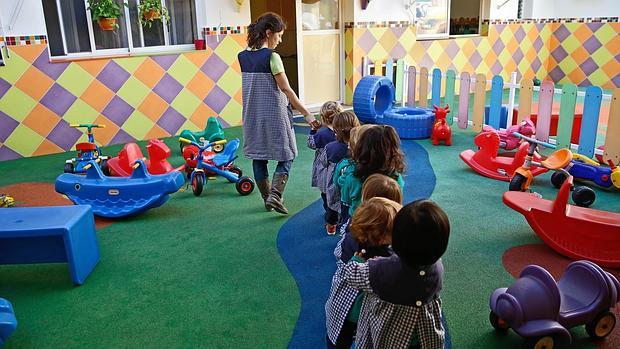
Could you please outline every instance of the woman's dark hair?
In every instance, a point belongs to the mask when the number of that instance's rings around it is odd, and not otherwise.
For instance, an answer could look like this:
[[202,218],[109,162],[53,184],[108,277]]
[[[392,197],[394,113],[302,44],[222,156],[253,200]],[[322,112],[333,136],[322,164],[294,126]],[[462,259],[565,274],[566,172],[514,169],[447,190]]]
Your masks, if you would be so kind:
[[247,29],[247,39],[248,47],[255,49],[260,49],[267,37],[266,31],[270,30],[274,33],[280,32],[286,29],[286,24],[279,15],[271,12],[267,12],[259,17],[256,22],[249,25]]
[[434,264],[446,251],[448,243],[450,231],[450,224],[446,213],[435,203],[429,200],[420,200],[408,204],[399,211],[394,220],[392,236],[392,247],[401,260],[406,264],[412,266],[422,266]]
[[356,169],[354,175],[363,181],[372,174],[378,173],[393,177],[398,173],[403,173],[405,165],[404,162],[404,156],[400,148],[400,139],[394,128],[387,125],[369,128],[362,134],[352,150],[352,155],[353,159],[356,163]]

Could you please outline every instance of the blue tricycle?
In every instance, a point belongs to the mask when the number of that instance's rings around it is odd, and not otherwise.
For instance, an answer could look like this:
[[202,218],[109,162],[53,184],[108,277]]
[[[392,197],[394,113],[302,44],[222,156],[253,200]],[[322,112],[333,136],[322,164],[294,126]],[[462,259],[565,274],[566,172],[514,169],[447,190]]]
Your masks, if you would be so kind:
[[[210,159],[205,159],[205,152],[207,153],[215,147],[226,144],[228,140],[220,140],[212,142],[204,142],[203,145],[180,136],[179,141],[187,144],[191,144],[198,149],[197,152],[191,152],[193,158],[185,158],[186,162],[195,162],[193,169],[188,175],[189,182],[192,186],[192,190],[195,196],[199,196],[202,192],[203,188],[206,183],[207,174],[211,173],[222,176],[231,182],[236,184],[236,189],[242,196],[249,195],[255,189],[255,182],[249,177],[241,175],[241,171],[236,166],[232,167],[230,166],[236,157],[231,153],[226,160],[221,156]],[[184,155],[188,152],[184,151]]]
[[87,128],[88,142],[84,142],[76,144],[76,149],[78,152],[78,157],[66,160],[64,167],[64,173],[78,173],[82,174],[86,172],[85,166],[89,164],[90,161],[94,161],[98,164],[105,175],[109,176],[110,174],[107,164],[108,156],[102,156],[99,147],[95,144],[94,135],[92,131],[93,128],[105,128],[105,124],[70,124],[71,127],[76,128]]

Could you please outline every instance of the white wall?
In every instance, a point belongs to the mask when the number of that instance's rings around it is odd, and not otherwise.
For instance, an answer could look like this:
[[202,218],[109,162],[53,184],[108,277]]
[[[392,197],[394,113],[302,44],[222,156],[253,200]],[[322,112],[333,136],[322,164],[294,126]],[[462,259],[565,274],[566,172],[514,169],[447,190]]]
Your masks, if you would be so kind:
[[405,0],[371,0],[366,9],[367,10],[362,10],[361,5],[361,0],[348,0],[354,2],[354,10],[355,22],[372,22],[395,21],[409,21],[411,20],[405,9]]
[[616,17],[620,16],[620,2],[616,0],[529,0],[524,0],[524,18],[573,18],[596,17]]
[[239,12],[238,10],[236,2],[232,0],[205,0],[196,0],[197,14],[197,23],[199,28],[206,27],[212,27],[217,26],[221,23],[222,26],[246,26],[251,23],[250,10],[250,0],[244,0],[243,4]]
[[[518,0],[490,0],[490,11],[489,13],[490,19],[516,19],[518,12]],[[554,1],[552,0],[544,0],[547,1]],[[500,6],[500,8],[497,7]]]
[[0,35],[7,36],[36,35],[45,34],[46,30],[43,13],[42,3],[41,0],[23,0],[20,8],[17,6],[20,1],[16,0],[0,0],[0,22],[3,26],[0,30]]

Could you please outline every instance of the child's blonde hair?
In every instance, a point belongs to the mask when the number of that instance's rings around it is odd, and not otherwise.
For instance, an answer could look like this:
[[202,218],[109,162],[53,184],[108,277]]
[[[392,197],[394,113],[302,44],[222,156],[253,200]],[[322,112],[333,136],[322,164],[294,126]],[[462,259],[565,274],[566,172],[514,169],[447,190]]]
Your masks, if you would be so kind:
[[382,197],[374,197],[362,203],[356,210],[351,220],[350,230],[354,238],[362,245],[368,247],[391,244],[392,238],[392,230],[395,216],[402,207],[401,204]]
[[334,101],[329,101],[324,103],[321,107],[320,112],[321,122],[327,125],[332,125],[333,120],[335,115],[342,112],[342,107],[338,102]]
[[349,142],[350,137],[350,133],[353,128],[360,126],[359,121],[354,113],[350,111],[344,111],[335,115],[333,121],[333,128],[336,135],[337,140],[344,143]]
[[362,201],[365,201],[375,197],[383,197],[398,203],[402,203],[402,192],[398,183],[393,179],[385,175],[376,173],[370,176],[364,182],[362,190]]

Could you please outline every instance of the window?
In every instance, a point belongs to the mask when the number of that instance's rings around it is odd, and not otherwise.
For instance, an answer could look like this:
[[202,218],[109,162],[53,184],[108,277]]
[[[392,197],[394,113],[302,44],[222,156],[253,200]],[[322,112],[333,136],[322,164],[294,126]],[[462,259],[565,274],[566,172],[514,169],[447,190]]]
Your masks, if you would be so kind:
[[302,0],[302,27],[304,31],[317,30],[326,30],[339,29],[338,16],[338,4],[337,0]]
[[197,36],[196,11],[195,0],[160,0],[162,4],[168,10],[169,20],[163,17],[159,20],[152,21],[150,25],[140,22],[141,15],[139,10],[140,0],[115,0],[121,8],[121,16],[116,19],[116,27],[112,30],[104,30],[97,21],[92,19],[87,0],[43,0],[43,6],[47,29],[49,46],[52,56],[84,56],[118,54],[133,52],[148,52],[162,50],[169,50],[171,46],[182,48],[191,48],[194,40]]
[[459,35],[466,35],[479,34],[481,6],[481,0],[417,0],[414,2],[416,24],[417,37],[421,39],[438,38]]

